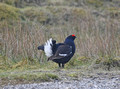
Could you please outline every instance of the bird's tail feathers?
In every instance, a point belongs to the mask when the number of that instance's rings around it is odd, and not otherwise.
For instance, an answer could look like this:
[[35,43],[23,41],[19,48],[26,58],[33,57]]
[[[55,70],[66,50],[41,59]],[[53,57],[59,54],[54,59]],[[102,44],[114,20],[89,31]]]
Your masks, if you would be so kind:
[[49,57],[47,61],[48,61],[52,60],[52,56],[50,57]]
[[38,46],[38,50],[40,50],[44,51],[44,45],[40,45],[42,46]]
[[52,42],[52,38],[51,38],[48,40],[47,41],[44,46],[44,51],[47,57],[51,57],[53,54],[52,48],[53,44]]

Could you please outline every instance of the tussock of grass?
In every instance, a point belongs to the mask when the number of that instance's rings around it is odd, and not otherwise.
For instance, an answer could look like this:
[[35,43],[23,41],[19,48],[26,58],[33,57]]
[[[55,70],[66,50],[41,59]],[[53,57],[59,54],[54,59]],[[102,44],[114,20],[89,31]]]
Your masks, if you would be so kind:
[[45,23],[46,23],[49,17],[49,12],[44,8],[42,8],[38,7],[40,8],[34,7],[26,7],[28,8],[21,9],[21,10],[27,19],[28,17],[30,21],[36,21],[37,20],[39,22],[44,24]]
[[19,14],[20,16],[19,12],[19,9],[16,8],[12,6],[1,3],[0,4],[0,21],[4,20],[8,21],[9,20],[15,20],[19,19]]
[[72,74],[68,74],[67,76],[75,78],[78,78],[78,73],[70,73]]
[[[5,3],[0,3],[0,28],[8,27],[9,27],[9,28],[13,26],[13,24],[20,20],[22,15],[21,14],[19,9],[10,5],[4,4]],[[2,29],[0,29],[0,30],[1,30]]]
[[87,0],[87,3],[92,5],[96,7],[99,7],[103,6],[103,1],[101,0]]
[[107,10],[111,18],[120,18],[120,8],[116,7],[110,7],[108,8],[107,9]]
[[64,22],[68,22],[69,20],[73,18],[75,19],[75,17],[81,18],[85,18],[87,14],[87,11],[85,9],[79,8],[75,7],[77,8],[71,8],[73,7],[69,8],[68,6],[57,6],[59,7],[51,6],[47,6],[43,7],[27,7],[23,9],[21,9],[22,12],[25,17],[31,21],[36,21],[42,24],[52,25],[53,24],[57,24],[61,22],[59,21],[60,19],[64,21]]
[[[22,73],[24,74],[19,73],[9,74],[0,75],[1,77],[2,82],[3,84],[2,85],[4,85],[4,83],[7,84],[7,83],[12,84],[24,83],[28,83],[37,82],[37,83],[42,82],[46,82],[54,80],[58,80],[59,78],[57,75],[49,73],[44,73],[38,72],[36,73]],[[0,83],[1,84],[1,81]]]
[[10,69],[12,64],[13,64],[13,62],[5,56],[1,56],[0,54],[0,70],[6,70]]
[[97,69],[95,68],[99,69],[100,68],[106,70],[110,70],[108,71],[113,70],[119,70],[120,68],[120,58],[111,58],[108,56],[104,56],[106,57],[102,57],[98,59],[97,59],[94,65],[95,67],[93,68]]
[[14,5],[14,4],[16,0],[3,0],[2,3],[5,3],[9,5]]
[[9,83],[10,84],[28,83],[37,82],[45,82],[49,81],[56,80],[60,79],[56,74],[50,73],[45,72],[48,71],[55,69],[55,65],[52,63],[51,65],[51,62],[49,63],[40,64],[36,62],[33,64],[29,63],[32,61],[25,59],[24,59],[21,61],[16,63],[12,63],[10,60],[9,63],[7,57],[5,61],[3,57],[0,57],[0,78],[1,82],[0,80],[0,85],[4,85]]
[[20,80],[29,81],[33,81],[42,82],[51,81],[52,79],[56,79],[54,80],[58,79],[58,76],[53,74],[45,73],[46,74],[42,73],[44,74],[40,73],[41,74],[38,73],[36,74],[32,73],[34,74],[29,74],[17,75],[13,76],[12,74],[12,77],[16,80]]
[[82,57],[77,57],[70,60],[71,61],[67,64],[67,68],[72,68],[70,67],[74,68],[79,67],[83,67],[88,68],[86,67],[90,66],[91,62],[92,64],[92,59],[88,58],[90,57],[80,56]]

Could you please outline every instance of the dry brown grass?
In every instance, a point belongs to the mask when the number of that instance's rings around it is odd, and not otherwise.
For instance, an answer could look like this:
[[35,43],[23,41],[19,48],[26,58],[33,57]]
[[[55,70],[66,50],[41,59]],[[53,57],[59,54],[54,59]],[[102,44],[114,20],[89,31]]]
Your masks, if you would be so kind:
[[[54,39],[58,41],[56,42],[64,42],[64,40],[67,36],[71,34],[74,34],[78,37],[75,41],[76,47],[76,51],[75,58],[78,58],[82,56],[90,58],[99,59],[102,57],[108,60],[110,59],[119,58],[120,50],[120,35],[119,37],[120,31],[120,21],[114,18],[109,18],[109,16],[105,17],[100,17],[102,16],[95,17],[95,15],[91,14],[91,10],[87,8],[88,10],[80,8],[76,8],[60,7],[55,8],[54,6],[49,8],[47,7],[42,7],[46,10],[49,10],[51,14],[49,16],[51,22],[52,20],[53,24],[45,23],[39,23],[39,21],[33,19],[32,22],[29,17],[24,20],[15,21],[11,22],[12,24],[6,22],[2,23],[5,25],[0,29],[1,40],[0,41],[1,51],[1,55],[6,57],[10,59],[15,62],[20,61],[24,59],[26,59],[31,62],[37,61],[41,63],[46,62],[46,58],[47,59],[43,53],[37,50],[37,47],[42,44],[48,39],[52,37]],[[67,17],[62,18],[64,17],[63,16],[67,15]],[[54,12],[52,12],[53,9]]]
[[100,19],[96,20],[90,17],[87,17],[87,19],[81,19],[77,21],[76,20],[70,23],[66,23],[65,25],[59,26],[54,25],[52,26],[47,26],[33,23],[31,24],[26,23],[22,24],[21,22],[17,22],[15,27],[11,28],[6,27],[3,29],[1,29],[2,41],[2,54],[12,59],[15,59],[20,57],[24,57],[39,58],[39,57],[41,54],[41,52],[37,50],[37,46],[41,45],[42,44],[48,39],[51,37],[58,41],[59,42],[63,42],[65,38],[66,37],[70,34],[76,34],[77,38],[75,41],[77,50],[76,53],[77,55],[82,56],[92,56],[96,57],[103,56],[103,57],[107,55],[111,57],[115,57],[119,56],[120,52],[120,47],[119,32],[120,34],[119,27],[119,22],[113,19]]

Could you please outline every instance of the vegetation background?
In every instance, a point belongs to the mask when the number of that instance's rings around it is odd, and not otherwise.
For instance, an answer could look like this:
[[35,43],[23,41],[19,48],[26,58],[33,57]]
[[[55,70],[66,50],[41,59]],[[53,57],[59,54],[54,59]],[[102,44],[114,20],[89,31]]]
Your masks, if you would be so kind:
[[[65,70],[72,69],[73,71],[82,69],[85,70],[92,69],[97,70],[99,69],[113,71],[113,70],[120,71],[120,0],[0,0],[0,72],[1,80],[3,80],[0,84],[5,84],[11,81],[7,80],[14,79],[15,83],[17,80],[21,81],[21,79],[28,80],[44,80],[48,81],[52,78],[58,78],[58,76],[54,74],[39,74],[27,73],[18,75],[16,72],[21,71],[23,72],[27,70],[31,71],[36,69],[47,70],[51,71],[57,68],[57,65],[54,63],[46,61],[47,59],[44,53],[36,49],[39,45],[44,44],[45,41],[51,37],[59,42],[63,42],[66,37],[70,34],[74,34],[78,37],[75,41],[77,50],[74,56],[71,60],[66,66]],[[68,76],[75,76],[76,78],[77,74],[72,74]]]

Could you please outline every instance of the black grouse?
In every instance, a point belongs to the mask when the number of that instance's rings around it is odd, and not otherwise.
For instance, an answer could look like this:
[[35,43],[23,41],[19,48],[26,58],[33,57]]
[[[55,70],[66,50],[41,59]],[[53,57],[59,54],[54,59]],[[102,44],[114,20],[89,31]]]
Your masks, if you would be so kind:
[[48,61],[51,60],[57,63],[58,63],[59,67],[63,67],[64,69],[64,65],[71,59],[75,52],[76,46],[75,48],[75,44],[74,41],[76,37],[74,34],[69,36],[65,39],[64,43],[57,43],[57,45],[55,40],[54,39],[53,41],[51,37],[45,44],[38,47],[38,50],[43,50],[48,58]]

